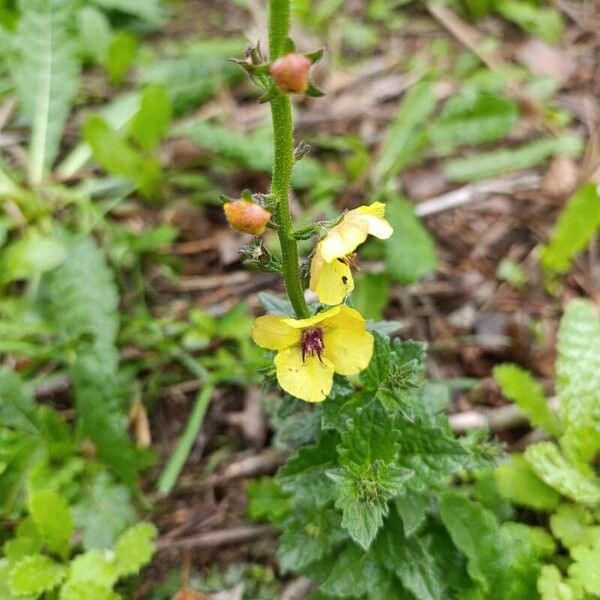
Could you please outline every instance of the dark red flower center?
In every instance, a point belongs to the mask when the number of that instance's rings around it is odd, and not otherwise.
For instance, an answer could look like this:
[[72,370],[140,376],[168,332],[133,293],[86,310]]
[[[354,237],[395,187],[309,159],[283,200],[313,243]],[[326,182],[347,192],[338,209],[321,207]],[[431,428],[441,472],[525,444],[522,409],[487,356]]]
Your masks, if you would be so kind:
[[313,328],[310,328],[303,331],[301,343],[302,357],[304,363],[307,355],[313,356],[316,354],[320,361],[322,361],[322,354],[324,350],[323,332],[322,328],[317,327]]

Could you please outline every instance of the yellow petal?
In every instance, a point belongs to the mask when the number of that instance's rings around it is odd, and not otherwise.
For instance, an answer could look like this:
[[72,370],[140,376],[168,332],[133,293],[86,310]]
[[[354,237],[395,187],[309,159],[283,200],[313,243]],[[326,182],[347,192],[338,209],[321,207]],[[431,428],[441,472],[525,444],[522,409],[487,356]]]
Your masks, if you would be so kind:
[[351,210],[348,214],[366,214],[383,219],[385,215],[385,204],[380,202],[375,202],[370,205],[366,206],[362,206],[356,209]]
[[361,218],[366,222],[369,234],[374,236],[380,239],[388,239],[393,233],[393,229],[389,223],[385,219],[381,219],[370,215],[365,215]]
[[344,299],[354,288],[354,283],[351,270],[348,264],[337,259],[330,263],[325,262],[319,250],[316,251],[311,263],[310,289],[317,294],[319,301],[324,304],[333,305],[340,304]]
[[324,324],[327,329],[343,328],[356,330],[361,332],[366,329],[366,323],[364,318],[360,312],[354,309],[344,305],[340,305],[338,313],[330,315]]
[[294,347],[281,350],[275,358],[275,362],[278,381],[283,390],[295,397],[308,402],[320,402],[326,399],[332,387],[334,368],[331,362],[323,357],[321,362],[317,356],[309,356],[303,361],[300,347]]
[[365,218],[366,214],[359,218],[354,218],[349,220],[346,215],[339,225],[331,229],[321,242],[321,252],[325,262],[331,262],[338,258],[342,258],[354,252],[357,247],[365,241],[368,235],[369,225]]
[[264,348],[275,350],[279,350],[290,346],[300,344],[301,332],[285,322],[289,319],[283,317],[267,315],[256,319],[252,328],[252,337],[256,344]]
[[365,369],[368,365],[372,356],[374,340],[372,334],[364,330],[360,331],[353,328],[335,328],[325,331],[323,338],[325,350],[323,358],[332,361],[336,373],[343,375],[352,375],[360,372]]
[[320,312],[312,317],[304,319],[283,318],[283,323],[295,329],[304,329],[315,326],[317,324],[338,314],[340,310],[340,306],[335,306],[325,311]]

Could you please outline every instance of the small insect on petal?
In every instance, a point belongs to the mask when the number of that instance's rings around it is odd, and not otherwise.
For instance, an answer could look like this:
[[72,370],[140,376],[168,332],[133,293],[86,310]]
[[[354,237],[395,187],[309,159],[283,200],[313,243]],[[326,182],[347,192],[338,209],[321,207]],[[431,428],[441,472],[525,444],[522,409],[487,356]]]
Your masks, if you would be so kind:
[[272,215],[270,212],[257,204],[246,200],[238,200],[225,203],[223,207],[227,220],[233,229],[246,233],[259,235],[263,233]]
[[281,92],[302,94],[309,88],[309,73],[312,63],[307,57],[301,54],[294,53],[290,53],[276,60],[270,67],[270,73],[277,87]]

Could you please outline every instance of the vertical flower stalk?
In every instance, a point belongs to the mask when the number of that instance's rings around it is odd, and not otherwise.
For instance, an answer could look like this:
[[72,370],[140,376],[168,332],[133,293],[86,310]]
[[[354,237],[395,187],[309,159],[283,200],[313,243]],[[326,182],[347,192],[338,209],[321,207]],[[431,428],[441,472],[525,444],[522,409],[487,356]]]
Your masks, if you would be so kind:
[[[298,318],[307,318],[310,314],[304,296],[304,292],[299,271],[299,260],[296,240],[293,236],[293,226],[289,206],[289,199],[292,169],[294,161],[292,105],[289,95],[278,94],[270,100],[274,138],[274,148],[271,192],[277,203],[277,213],[279,226],[278,233],[282,256],[283,273],[288,296]],[[290,24],[290,0],[269,0],[269,38],[270,60],[274,61],[284,53],[288,37]]]

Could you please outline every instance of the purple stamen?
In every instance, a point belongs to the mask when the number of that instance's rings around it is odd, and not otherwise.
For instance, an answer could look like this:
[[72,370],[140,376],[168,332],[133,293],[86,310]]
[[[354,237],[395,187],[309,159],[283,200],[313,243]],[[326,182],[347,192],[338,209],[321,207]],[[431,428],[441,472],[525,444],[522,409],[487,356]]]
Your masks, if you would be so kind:
[[323,331],[320,327],[312,328],[303,331],[301,343],[302,357],[304,363],[307,355],[313,356],[316,354],[320,361],[322,362],[322,353],[324,352]]

